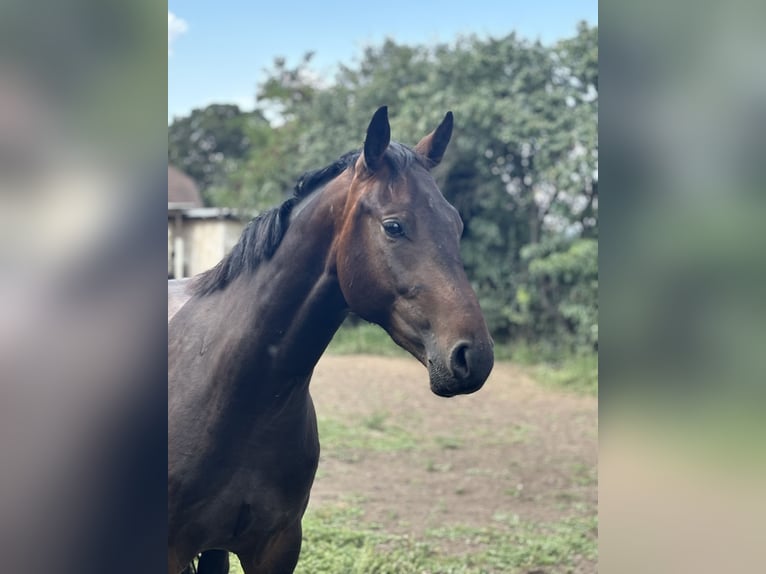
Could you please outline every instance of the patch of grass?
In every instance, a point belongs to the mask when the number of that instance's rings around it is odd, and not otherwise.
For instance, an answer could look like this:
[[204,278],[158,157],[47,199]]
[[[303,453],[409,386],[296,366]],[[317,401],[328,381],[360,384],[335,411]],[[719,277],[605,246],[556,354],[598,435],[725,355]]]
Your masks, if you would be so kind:
[[597,468],[589,466],[582,463],[576,463],[572,465],[573,481],[580,486],[589,486],[597,484]]
[[468,564],[477,568],[467,567],[465,572],[526,572],[544,568],[545,572],[569,572],[576,563],[583,560],[595,561],[597,556],[597,517],[570,517],[553,523],[540,525],[522,522],[517,515],[507,516],[495,515],[496,521],[507,522],[509,528],[481,528],[454,526],[433,530],[428,533],[429,539],[463,543],[465,547],[478,549],[468,555]]
[[383,533],[361,522],[359,509],[331,507],[309,511],[303,521],[304,540],[296,574],[420,574],[441,563],[433,549],[427,544],[404,537]]
[[336,419],[322,416],[318,417],[319,436],[322,444],[322,452],[330,456],[339,456],[344,457],[355,452],[360,453],[364,451],[387,452],[409,450],[418,446],[418,439],[406,430],[396,425],[387,423],[388,414],[382,413],[374,413],[358,421],[343,422]]
[[564,360],[558,363],[542,364],[532,367],[532,373],[535,379],[544,384],[589,395],[598,395],[598,359],[596,355],[579,355]]
[[360,354],[369,354],[385,356],[397,356],[401,357],[410,356],[407,352],[395,344],[386,332],[379,326],[365,322],[353,323],[347,320],[336,333],[327,349],[327,353],[337,355]]
[[[309,510],[303,519],[303,540],[300,557],[295,574],[417,574],[434,571],[432,566],[442,564],[435,552],[427,544],[413,541],[407,537],[382,533],[372,525],[362,523],[362,511],[357,507],[338,506]],[[230,574],[242,574],[242,568],[232,554]],[[458,574],[460,570],[439,570],[441,572]]]
[[[596,517],[571,517],[549,524],[540,525],[524,522],[516,515],[496,515],[496,526],[484,528],[455,525],[429,531],[420,539],[386,533],[365,523],[361,509],[353,507],[325,507],[309,511],[304,520],[304,543],[296,574],[408,574],[437,573],[450,574],[519,573],[542,567],[549,573],[570,571],[580,560],[596,560]],[[442,550],[445,548],[460,548],[459,553]]]
[[536,427],[532,425],[524,423],[509,423],[509,424],[495,428],[482,429],[480,432],[476,433],[476,437],[481,440],[482,445],[496,445],[519,444],[527,442],[533,433],[537,431]]
[[367,429],[382,432],[386,430],[385,422],[389,415],[389,413],[382,411],[376,411],[363,419],[362,422]]
[[518,483],[515,487],[505,489],[504,494],[511,496],[515,498],[521,498],[523,491],[523,484]]
[[[319,434],[323,454],[350,462],[355,462],[363,458],[365,451],[384,452],[394,452],[418,449],[437,448],[443,450],[456,450],[463,447],[463,442],[460,438],[452,436],[438,436],[425,440],[407,429],[392,422],[390,413],[386,411],[375,411],[368,415],[344,420],[323,416],[318,417]],[[450,466],[438,464],[431,460],[427,460],[427,469],[432,472],[449,470]]]
[[[341,505],[308,510],[303,521],[303,546],[295,574],[519,574],[540,570],[550,574],[571,572],[582,561],[596,562],[597,554],[597,517],[570,517],[548,524],[536,524],[523,521],[518,515],[497,514],[493,517],[495,526],[482,528],[454,525],[431,530],[419,539],[382,532],[379,527],[364,522],[363,512],[358,506]],[[233,555],[230,573],[241,574],[243,570]]]
[[595,396],[598,392],[598,353],[574,353],[564,354],[521,342],[506,344],[499,344],[495,346],[495,358],[499,361],[505,360],[523,365],[531,377],[544,385],[572,391],[577,393]]
[[560,491],[555,494],[555,499],[563,504],[558,505],[560,509],[565,508],[578,500],[578,495],[572,492],[568,491]]
[[426,471],[434,473],[439,472],[448,472],[452,470],[452,464],[447,462],[448,463],[438,463],[431,459],[429,459],[426,464]]
[[437,445],[441,448],[447,450],[456,450],[462,447],[462,440],[456,437],[446,436],[436,436],[435,439]]

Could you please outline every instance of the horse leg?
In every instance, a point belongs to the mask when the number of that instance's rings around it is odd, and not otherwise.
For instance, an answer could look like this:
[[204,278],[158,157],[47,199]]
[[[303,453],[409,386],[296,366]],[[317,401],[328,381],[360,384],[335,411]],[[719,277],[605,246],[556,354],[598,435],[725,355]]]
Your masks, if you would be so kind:
[[204,551],[200,556],[197,567],[197,574],[228,574],[229,570],[229,554],[227,550],[215,549]]
[[292,574],[297,564],[300,553],[302,538],[302,532],[300,520],[296,524],[284,530],[271,539],[263,552],[257,555],[253,552],[243,551],[237,553],[245,574]]

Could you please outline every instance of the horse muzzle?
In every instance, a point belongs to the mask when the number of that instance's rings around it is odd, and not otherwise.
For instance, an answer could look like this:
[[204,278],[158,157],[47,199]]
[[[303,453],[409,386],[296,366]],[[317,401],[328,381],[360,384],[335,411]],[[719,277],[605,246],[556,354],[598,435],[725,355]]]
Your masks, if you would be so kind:
[[468,394],[478,391],[486,381],[492,369],[494,362],[494,354],[491,342],[473,343],[466,341],[460,341],[452,347],[448,353],[429,353],[428,366],[431,390],[438,396],[449,397],[461,394]]

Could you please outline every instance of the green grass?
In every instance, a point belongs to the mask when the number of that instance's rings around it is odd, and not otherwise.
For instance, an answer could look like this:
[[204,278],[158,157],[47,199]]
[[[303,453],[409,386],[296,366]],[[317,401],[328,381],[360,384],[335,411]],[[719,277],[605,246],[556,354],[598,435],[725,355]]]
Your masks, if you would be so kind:
[[468,573],[491,572],[525,572],[542,569],[546,572],[567,572],[580,559],[595,561],[597,556],[597,517],[569,517],[556,522],[540,525],[523,522],[515,515],[511,517],[495,516],[496,521],[507,523],[507,528],[483,528],[452,526],[428,532],[428,538],[434,540],[446,540],[476,549],[465,556],[464,569],[457,571]]
[[362,511],[355,507],[347,508],[338,507],[320,509],[308,512],[304,520],[304,541],[296,574],[399,574],[422,573],[435,559],[434,552],[426,545],[406,538],[383,533],[376,526],[363,523]]
[[576,484],[584,487],[596,485],[598,480],[597,472],[597,468],[579,462],[572,465],[571,469],[573,478]]
[[533,345],[522,342],[496,344],[495,351],[495,359],[501,361],[510,361],[524,367],[532,378],[542,384],[553,388],[569,390],[581,394],[594,396],[598,394],[598,353],[571,353],[554,352],[539,345]]
[[459,449],[463,446],[463,442],[460,438],[451,436],[436,436],[435,439],[436,444],[443,449],[448,450],[455,450]]
[[[350,417],[343,420],[327,416],[318,416],[319,435],[322,439],[322,455],[353,462],[362,458],[365,452],[395,452],[415,450],[458,450],[464,448],[464,438],[448,435],[420,436],[404,427],[395,423],[387,411],[376,411],[369,415],[360,417]],[[524,442],[530,427],[514,426],[508,434],[494,429],[490,432],[477,434],[475,439],[489,445],[498,445]]]
[[598,394],[598,357],[594,354],[589,355],[575,355],[553,363],[543,363],[530,366],[530,373],[534,379],[543,384],[556,388],[569,390],[578,393],[594,396]]
[[[494,526],[482,528],[454,525],[428,531],[420,539],[383,532],[377,525],[364,522],[363,510],[353,506],[322,507],[308,512],[303,521],[303,544],[296,574],[490,574],[494,573],[519,574],[541,569],[550,574],[569,572],[581,560],[595,561],[597,557],[597,517],[570,517],[548,524],[534,524],[522,521],[516,516],[496,515]],[[233,557],[231,573],[242,573],[239,565]]]
[[341,355],[358,354],[371,354],[385,356],[411,356],[407,352],[397,345],[381,327],[367,322],[360,322],[356,326],[346,321],[336,333],[327,350],[331,354]]
[[321,437],[323,454],[330,456],[337,456],[343,459],[354,459],[356,455],[362,455],[365,451],[386,452],[409,450],[419,446],[418,438],[405,429],[389,422],[387,413],[376,412],[360,419],[344,422],[331,417],[318,416],[319,437]]

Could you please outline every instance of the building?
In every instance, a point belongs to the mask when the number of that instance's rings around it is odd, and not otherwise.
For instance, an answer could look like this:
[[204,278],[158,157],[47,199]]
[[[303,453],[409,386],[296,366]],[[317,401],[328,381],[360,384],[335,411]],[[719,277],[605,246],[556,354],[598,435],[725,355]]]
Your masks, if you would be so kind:
[[214,266],[236,243],[244,227],[251,216],[226,208],[204,207],[199,189],[191,178],[176,168],[168,165],[168,278],[180,278],[193,276]]

